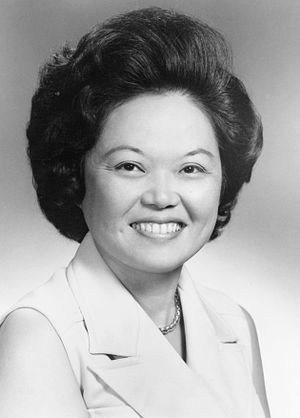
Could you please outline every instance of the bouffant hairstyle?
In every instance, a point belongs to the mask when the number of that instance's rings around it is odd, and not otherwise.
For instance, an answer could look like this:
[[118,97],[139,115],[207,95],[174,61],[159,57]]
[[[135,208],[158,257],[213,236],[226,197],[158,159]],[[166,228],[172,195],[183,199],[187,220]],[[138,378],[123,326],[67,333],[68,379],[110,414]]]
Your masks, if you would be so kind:
[[76,48],[65,45],[59,52],[53,55],[41,70],[39,86],[33,97],[31,115],[27,129],[28,153],[32,168],[34,182],[40,207],[50,222],[66,237],[81,242],[88,229],[80,205],[85,194],[84,173],[83,167],[85,156],[101,136],[101,131],[110,112],[123,103],[142,94],[161,94],[169,92],[181,92],[193,99],[209,117],[215,132],[220,152],[223,180],[216,224],[210,239],[216,238],[230,219],[231,213],[242,185],[250,180],[252,169],[262,147],[262,130],[261,123],[242,83],[232,72],[230,53],[222,36],[208,25],[188,16],[159,8],[147,8],[123,14],[96,26],[80,40]]

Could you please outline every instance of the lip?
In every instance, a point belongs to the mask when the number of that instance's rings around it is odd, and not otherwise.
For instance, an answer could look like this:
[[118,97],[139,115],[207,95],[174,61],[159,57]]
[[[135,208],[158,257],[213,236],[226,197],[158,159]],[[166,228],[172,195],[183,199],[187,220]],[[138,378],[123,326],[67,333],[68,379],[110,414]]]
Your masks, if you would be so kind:
[[159,224],[176,223],[186,226],[186,224],[182,219],[176,218],[166,218],[166,219],[154,217],[151,217],[147,218],[142,218],[138,219],[133,222],[130,223],[130,225],[134,224],[135,223],[155,223]]

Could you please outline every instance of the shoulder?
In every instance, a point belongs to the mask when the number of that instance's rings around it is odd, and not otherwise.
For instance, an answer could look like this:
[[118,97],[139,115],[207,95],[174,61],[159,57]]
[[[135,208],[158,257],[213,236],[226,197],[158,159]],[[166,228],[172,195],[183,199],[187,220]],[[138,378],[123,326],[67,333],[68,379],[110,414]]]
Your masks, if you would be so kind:
[[249,312],[237,303],[230,297],[219,291],[204,287],[194,282],[200,297],[204,302],[206,304],[210,306],[234,332],[237,336],[239,341],[245,348],[248,355],[247,356],[252,375],[253,383],[267,417],[270,417],[266,394],[264,380],[263,370],[257,333],[254,321]]
[[252,357],[253,350],[253,346],[257,346],[257,336],[254,322],[249,313],[230,297],[219,291],[205,287],[200,284],[195,280],[193,280],[198,295],[208,312],[212,312],[214,316],[221,319],[222,323],[230,329],[236,337],[239,343],[244,345],[247,349],[249,356],[250,367],[252,367],[253,355]]
[[[75,412],[74,417],[85,417],[82,398],[62,343],[55,330],[46,317],[36,310],[28,308],[19,308],[9,314],[4,321],[0,329],[0,410],[5,411],[4,416],[25,417],[36,417],[41,416],[45,417],[60,416],[71,417],[70,411],[74,412],[78,407],[79,413]],[[47,411],[44,410],[47,404]]]
[[237,302],[227,295],[217,290],[205,287],[200,284],[195,280],[193,280],[194,285],[200,298],[205,306],[223,320],[234,332],[240,341],[245,344],[249,344],[249,325],[254,323],[249,319],[251,318],[247,311],[240,306]]
[[45,316],[38,311],[34,309],[26,307],[21,307],[14,310],[7,315],[0,328],[0,348],[6,359],[14,358],[16,362],[23,364],[30,352],[37,354],[42,353],[42,349],[46,347],[53,353],[53,349],[57,349],[59,340],[55,331]]
[[[18,310],[21,308],[30,308],[39,312],[49,320],[58,333],[63,333],[66,329],[70,328],[72,324],[82,320],[82,316],[74,298],[68,282],[65,269],[62,269],[57,272],[47,281],[35,289],[34,289],[25,295],[0,318],[0,325],[11,312]],[[16,316],[22,315],[19,312]]]
[[253,344],[252,336],[256,335],[255,326],[254,322],[250,314],[240,305],[233,299],[229,296],[219,291],[210,288],[202,287],[200,292],[201,292],[202,297],[212,308],[233,330],[237,336],[240,342],[249,347]]
[[194,283],[198,290],[200,295],[213,306],[216,311],[221,315],[232,315],[243,316],[243,312],[239,304],[232,299],[232,298],[225,294],[220,291],[206,287],[200,285],[194,281]]
[[210,308],[214,312],[231,328],[236,335],[240,343],[244,344],[250,351],[253,344],[257,343],[256,331],[254,321],[248,312],[229,296],[217,290],[212,289],[196,284],[197,291],[204,304]]

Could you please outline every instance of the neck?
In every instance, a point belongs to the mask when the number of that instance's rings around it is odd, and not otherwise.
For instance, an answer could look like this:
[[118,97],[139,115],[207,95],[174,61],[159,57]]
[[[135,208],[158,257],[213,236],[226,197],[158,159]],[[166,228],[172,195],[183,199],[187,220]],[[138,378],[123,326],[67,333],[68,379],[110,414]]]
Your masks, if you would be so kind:
[[101,254],[105,262],[122,283],[133,296],[144,310],[158,327],[162,327],[170,323],[174,316],[175,310],[174,297],[182,269],[182,266],[173,271],[162,273],[153,273],[133,269],[116,261],[106,257],[102,254]]

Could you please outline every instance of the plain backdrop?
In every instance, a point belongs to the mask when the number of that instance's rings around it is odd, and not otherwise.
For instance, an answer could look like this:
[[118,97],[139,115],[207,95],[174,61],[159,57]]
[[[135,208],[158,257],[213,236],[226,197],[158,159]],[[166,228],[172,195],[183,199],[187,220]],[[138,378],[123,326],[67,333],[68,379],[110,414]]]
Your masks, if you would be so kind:
[[252,183],[244,188],[230,224],[220,239],[208,245],[189,262],[190,268],[205,285],[219,289],[228,294],[250,311],[256,323],[261,347],[268,397],[273,418],[300,418],[300,269],[299,265],[300,251],[300,105],[300,2],[296,0],[185,0],[181,1],[79,0],[0,0],[0,118],[1,122],[0,139],[0,313],[30,289],[43,282],[58,268],[67,264],[78,245],[60,236],[43,217],[37,205],[26,155],[25,127],[29,117],[31,96],[36,86],[38,67],[65,40],[76,42],[93,24],[116,13],[136,8],[154,5],[173,8],[199,17],[220,30],[232,46],[235,71],[243,80],[263,119],[265,143],[263,153],[254,171]]

